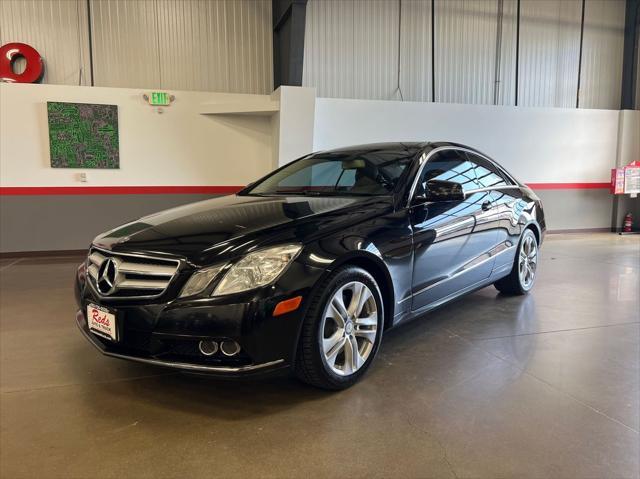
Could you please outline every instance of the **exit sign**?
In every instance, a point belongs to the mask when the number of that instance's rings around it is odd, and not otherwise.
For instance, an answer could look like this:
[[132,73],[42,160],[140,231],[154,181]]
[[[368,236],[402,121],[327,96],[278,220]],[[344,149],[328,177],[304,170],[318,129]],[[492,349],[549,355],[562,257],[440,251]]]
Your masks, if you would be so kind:
[[170,105],[171,101],[171,96],[166,92],[151,92],[148,98],[149,104],[153,106],[166,106]]

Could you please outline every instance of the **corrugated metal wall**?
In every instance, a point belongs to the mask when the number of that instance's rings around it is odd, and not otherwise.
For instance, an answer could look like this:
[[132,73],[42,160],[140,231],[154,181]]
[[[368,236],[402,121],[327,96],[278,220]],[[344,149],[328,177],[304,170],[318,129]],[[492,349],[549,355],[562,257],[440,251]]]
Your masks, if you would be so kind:
[[[400,83],[403,100],[432,101],[431,0],[381,0],[373,1],[347,0],[310,0],[307,7],[303,85],[316,87],[319,96],[373,99],[399,99],[397,54],[398,42],[398,23],[400,19]],[[516,100],[516,58],[517,0],[434,0],[435,101],[508,105],[514,105]],[[575,107],[577,94],[582,0],[521,0],[518,75],[518,106]],[[581,81],[580,107],[619,109],[620,101],[624,16],[624,0],[586,0]]]
[[[401,7],[401,17],[400,82],[403,99],[411,101],[431,101],[432,95],[432,61],[431,4],[422,0],[403,0]],[[305,65],[308,61],[305,54]]]
[[94,75],[95,86],[124,87],[154,87],[158,88],[162,86],[158,45],[159,41],[158,28],[158,19],[155,0],[140,2],[123,2],[116,0],[108,0],[96,1],[92,0],[91,5]]
[[516,54],[517,22],[517,4],[516,0],[503,0],[502,5],[502,17],[499,16],[497,21],[500,26],[497,31],[501,33],[498,51],[500,58],[496,72],[496,83],[494,95],[495,100],[493,104],[502,105],[513,105],[515,100]]
[[[90,0],[94,74],[94,85],[99,86],[153,88],[253,93],[271,93],[273,83],[271,0]],[[46,67],[45,83],[78,84],[82,67],[81,84],[90,84],[89,65],[88,9],[86,0],[0,0],[0,42],[21,41],[32,45],[45,57]]]
[[[265,93],[272,91],[272,61],[271,0],[90,0],[95,85],[108,86]],[[317,87],[319,96],[422,101],[432,101],[432,25],[430,0],[308,0],[303,85]],[[515,104],[516,34],[516,0],[434,0],[435,19],[435,101],[511,105]],[[577,97],[581,0],[521,0],[518,105],[573,107]],[[45,57],[45,83],[90,85],[87,0],[0,0],[0,42],[21,41],[33,45]],[[586,0],[580,99],[582,108],[619,108],[625,0]]]
[[587,0],[585,7],[585,18],[580,98],[580,106],[586,108],[612,108],[612,105],[619,105],[621,96],[625,13],[625,0]]
[[[332,97],[361,97],[375,99],[399,98],[397,89],[398,55],[398,2],[389,2],[329,1],[325,2],[309,2],[307,6],[305,34],[305,55],[303,79],[313,79],[314,87]],[[307,55],[312,55],[313,61],[307,61]]]
[[[33,46],[44,57],[45,67],[43,82],[53,84],[84,85],[90,84],[89,70],[88,31],[86,1],[74,0],[0,0],[0,44],[11,42],[22,42]],[[18,62],[16,70],[21,72],[25,67]]]
[[524,106],[563,107],[575,107],[578,81],[578,73],[581,15],[581,0],[521,0],[520,41],[518,96],[518,104]]
[[435,0],[435,101],[451,103],[468,103],[489,104],[493,103],[493,97],[495,78],[498,2],[494,0]]
[[[640,72],[636,75],[635,104],[635,109],[640,109]],[[636,38],[636,46],[635,48],[637,57],[636,60],[636,66],[639,71],[640,69],[640,38]]]

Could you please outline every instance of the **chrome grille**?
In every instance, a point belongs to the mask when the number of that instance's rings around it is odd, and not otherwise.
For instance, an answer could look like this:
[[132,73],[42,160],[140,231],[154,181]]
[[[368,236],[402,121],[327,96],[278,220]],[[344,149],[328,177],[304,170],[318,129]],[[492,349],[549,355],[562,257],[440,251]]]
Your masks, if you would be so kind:
[[115,253],[95,248],[91,248],[88,258],[88,274],[95,288],[104,297],[153,298],[162,295],[169,285],[179,267],[179,261],[135,254]]

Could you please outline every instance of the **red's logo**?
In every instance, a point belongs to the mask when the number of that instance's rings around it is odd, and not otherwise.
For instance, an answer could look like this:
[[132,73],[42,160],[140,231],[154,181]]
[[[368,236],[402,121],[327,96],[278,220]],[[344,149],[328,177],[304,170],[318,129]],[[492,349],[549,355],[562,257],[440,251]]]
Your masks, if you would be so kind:
[[[14,42],[3,45],[0,49],[0,81],[18,83],[36,83],[40,81],[44,73],[44,65],[43,60],[39,53],[31,46],[23,43]],[[25,71],[19,74],[15,73],[13,68],[16,60],[22,56],[26,61],[26,66]]]
[[92,309],[92,318],[97,324],[101,324],[105,326],[109,327],[110,323],[110,322],[106,315],[100,316],[100,311],[96,309]]

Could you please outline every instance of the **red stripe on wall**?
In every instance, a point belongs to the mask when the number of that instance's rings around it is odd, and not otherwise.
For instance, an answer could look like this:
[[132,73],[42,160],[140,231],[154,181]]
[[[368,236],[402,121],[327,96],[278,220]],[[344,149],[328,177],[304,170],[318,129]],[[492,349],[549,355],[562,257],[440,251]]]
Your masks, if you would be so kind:
[[244,186],[80,186],[78,187],[0,187],[0,195],[25,195],[29,196],[34,195],[119,195],[160,194],[232,194],[241,190]]
[[[210,194],[217,195],[232,194],[241,190],[244,186],[80,186],[76,187],[0,187],[0,195],[26,196],[43,195],[132,195],[155,194]],[[609,182],[603,183],[527,183],[529,187],[535,190],[591,189],[607,189],[611,186]]]

